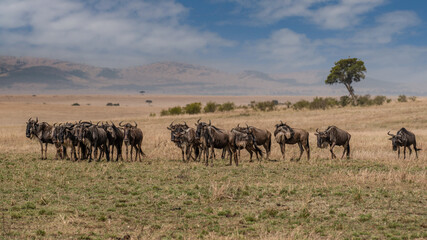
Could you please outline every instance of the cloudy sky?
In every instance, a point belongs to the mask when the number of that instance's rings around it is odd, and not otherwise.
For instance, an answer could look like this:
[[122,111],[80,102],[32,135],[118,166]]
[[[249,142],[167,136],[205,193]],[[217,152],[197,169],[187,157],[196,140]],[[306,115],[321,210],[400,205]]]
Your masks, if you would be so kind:
[[249,69],[278,74],[283,73],[317,71],[328,71],[336,60],[350,56],[359,58],[365,61],[369,77],[380,80],[395,82],[426,83],[427,77],[427,1],[370,0],[163,0],[142,1],[138,0],[0,0],[0,55],[44,57],[87,63],[97,66],[116,67],[126,67],[161,61],[177,61],[204,65],[230,72],[238,72]]

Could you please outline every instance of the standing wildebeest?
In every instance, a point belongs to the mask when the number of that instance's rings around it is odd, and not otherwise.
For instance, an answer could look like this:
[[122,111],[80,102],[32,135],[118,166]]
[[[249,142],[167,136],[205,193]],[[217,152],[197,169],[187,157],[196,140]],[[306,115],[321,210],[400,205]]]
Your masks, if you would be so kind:
[[[271,133],[267,130],[261,129],[251,126],[247,126],[247,128],[243,128],[238,125],[235,129],[238,131],[246,133],[251,132],[255,139],[255,144],[257,145],[261,145],[265,148],[266,154],[266,158],[268,161],[271,150]],[[250,159],[252,160],[252,155],[251,153]]]
[[416,141],[415,134],[409,131],[404,128],[401,128],[397,133],[396,135],[390,134],[390,130],[388,133],[391,137],[392,138],[388,139],[392,141],[392,146],[394,151],[398,151],[398,159],[400,156],[400,147],[404,146],[404,160],[406,157],[406,148],[408,148],[410,152],[410,156],[412,153],[411,144],[412,146],[413,144],[417,159],[419,157],[418,156],[417,152],[421,150],[416,147]]
[[[213,158],[215,158],[215,153],[214,149],[223,149],[229,153],[230,157],[230,166],[232,163],[232,156],[230,146],[231,134],[223,129],[219,129],[212,125],[210,120],[208,125],[204,122],[200,122],[200,118],[196,124],[197,128],[196,133],[196,137],[201,143],[202,151],[205,151],[206,160],[205,164],[208,165],[209,153],[209,147],[211,150],[211,156],[210,154],[211,162],[212,167],[213,165]],[[236,160],[236,165],[238,164]]]
[[280,124],[276,124],[276,129],[274,133],[274,134],[276,141],[280,146],[283,160],[285,160],[285,145],[288,144],[298,144],[298,145],[300,149],[300,154],[297,160],[298,161],[300,160],[304,150],[307,152],[307,160],[311,160],[310,159],[309,133],[303,129],[293,128],[286,124],[281,121],[281,123]]
[[317,146],[320,148],[326,148],[328,144],[330,145],[331,159],[336,158],[336,156],[333,152],[333,148],[337,145],[338,146],[343,146],[344,148],[343,154],[341,158],[342,159],[343,158],[345,153],[347,153],[347,158],[351,157],[350,156],[350,146],[349,141],[350,143],[351,136],[348,132],[338,128],[339,127],[333,126],[329,126],[325,131],[321,132],[319,132],[317,128],[315,134],[317,137]]
[[[178,132],[174,132],[174,137],[179,141],[179,145],[183,150],[185,147],[185,152],[187,160],[188,161],[189,161],[191,157],[192,149],[194,149],[195,153],[195,161],[198,157],[199,153],[199,143],[196,139],[196,132],[193,128],[189,128],[186,124],[184,125],[188,127],[186,130],[182,129]],[[184,158],[183,161],[185,162]]]
[[[135,121],[135,126],[133,126],[129,123],[128,123],[124,125],[123,126],[121,121],[118,125],[124,128],[124,140],[125,144],[129,144],[131,147],[130,157],[130,161],[132,161],[133,149],[135,149],[135,161],[137,161],[139,155],[139,160],[142,161],[141,157],[145,155],[141,147],[143,139],[143,133],[141,129],[137,128],[137,124]],[[128,150],[126,147],[126,158],[128,161]]]
[[114,149],[115,147],[117,152],[116,160],[117,162],[120,158],[123,162],[122,151],[123,141],[124,137],[124,133],[120,128],[116,127],[114,123],[112,122],[111,121],[111,125],[108,124],[103,126],[106,128],[104,128],[107,133],[107,138],[108,136],[109,143],[111,146],[111,156],[113,159]]
[[[47,159],[47,148],[48,144],[54,144],[53,139],[53,137],[54,127],[45,122],[40,123],[38,122],[38,118],[37,116],[36,120],[29,119],[27,123],[26,130],[26,137],[31,139],[34,137],[36,137],[40,144],[41,148],[41,159]],[[56,143],[55,144],[55,145],[57,149],[56,157],[54,158],[57,158],[60,153],[60,144]],[[45,145],[43,148],[43,144]],[[43,154],[44,151],[44,156]]]
[[[188,147],[192,147],[190,148],[189,156],[192,157],[191,155],[191,148],[195,148],[195,153],[196,157],[192,159],[197,159],[197,158],[199,154],[199,149],[198,144],[199,146],[198,140],[197,140],[194,135],[194,140],[189,138],[183,142],[183,139],[179,137],[183,131],[187,131],[189,129],[193,129],[189,132],[194,132],[195,134],[195,129],[191,128],[184,122],[184,124],[173,124],[173,122],[166,128],[171,131],[171,141],[174,142],[177,147],[181,149],[182,157],[183,162],[185,162],[185,158],[184,156],[186,151]],[[189,145],[191,142],[191,146]]]
[[259,162],[260,158],[258,157],[258,153],[262,159],[262,151],[258,147],[256,144],[256,140],[253,132],[248,125],[245,131],[238,125],[237,127],[232,129],[231,132],[231,136],[230,147],[235,159],[236,165],[238,165],[238,158],[240,158],[240,150],[242,149],[246,149],[250,154],[250,160],[252,163],[252,157],[254,151],[256,154],[257,159]]
[[74,124],[71,124],[67,123],[60,126],[60,130],[58,135],[58,139],[61,144],[62,144],[64,151],[63,158],[68,158],[67,153],[67,148],[71,149],[70,153],[71,155],[70,159],[75,161],[77,160],[76,147],[78,146],[79,142],[78,138],[76,137],[75,132]]
[[98,149],[106,154],[107,161],[109,161],[108,140],[105,130],[98,126],[93,124],[90,125],[84,124],[79,139],[79,141],[84,141],[87,147],[89,158],[89,162],[93,161],[92,160],[92,153],[93,151],[93,156],[95,159],[98,155],[98,161],[102,160],[101,159],[101,152],[99,152],[99,156],[98,153]]

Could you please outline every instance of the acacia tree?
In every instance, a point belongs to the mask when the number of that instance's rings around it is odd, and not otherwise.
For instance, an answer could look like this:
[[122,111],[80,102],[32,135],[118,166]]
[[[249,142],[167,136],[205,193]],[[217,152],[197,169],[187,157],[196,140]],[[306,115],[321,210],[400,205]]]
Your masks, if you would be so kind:
[[340,83],[344,84],[352,98],[353,104],[356,105],[356,98],[353,87],[350,85],[354,82],[358,82],[362,79],[365,79],[366,68],[363,61],[356,58],[350,58],[346,59],[342,59],[335,63],[335,66],[331,70],[329,75],[325,81],[325,83],[331,85],[336,83]]

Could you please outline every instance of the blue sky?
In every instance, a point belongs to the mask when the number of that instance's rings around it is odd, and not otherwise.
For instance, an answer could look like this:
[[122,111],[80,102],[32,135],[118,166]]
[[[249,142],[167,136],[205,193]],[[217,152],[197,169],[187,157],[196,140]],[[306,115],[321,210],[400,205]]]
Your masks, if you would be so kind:
[[0,5],[0,55],[47,57],[110,67],[126,67],[161,61],[176,61],[204,65],[230,72],[253,70],[276,74],[327,72],[336,60],[350,56],[365,60],[369,77],[383,81],[396,82],[425,83],[427,74],[427,1],[366,0],[174,0],[155,1],[127,0],[55,0],[1,0]]

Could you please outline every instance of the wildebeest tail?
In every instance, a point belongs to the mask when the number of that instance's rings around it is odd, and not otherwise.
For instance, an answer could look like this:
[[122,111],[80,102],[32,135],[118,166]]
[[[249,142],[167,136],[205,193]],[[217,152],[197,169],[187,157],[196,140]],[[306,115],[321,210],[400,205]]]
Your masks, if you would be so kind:
[[347,147],[347,156],[350,156],[350,144],[348,144]]
[[147,155],[142,151],[142,150],[140,147],[139,150],[141,154],[143,157]]
[[414,147],[415,151],[421,151],[422,149],[416,147],[416,140],[414,140]]

